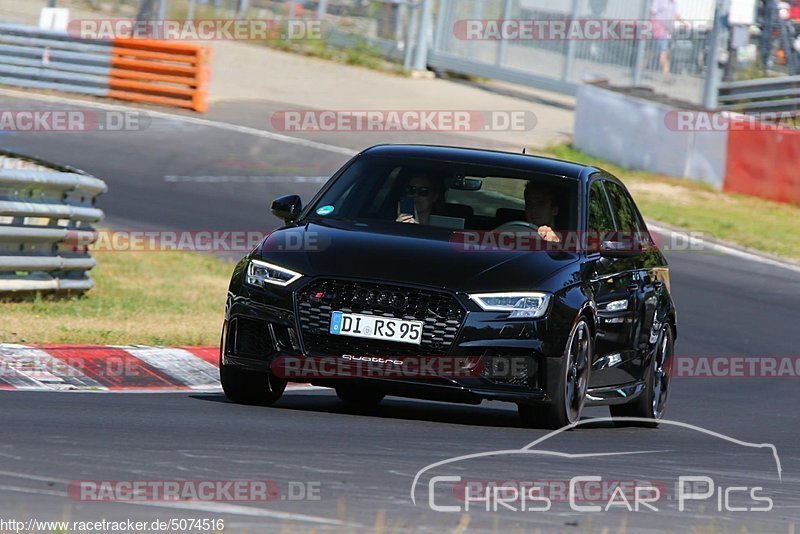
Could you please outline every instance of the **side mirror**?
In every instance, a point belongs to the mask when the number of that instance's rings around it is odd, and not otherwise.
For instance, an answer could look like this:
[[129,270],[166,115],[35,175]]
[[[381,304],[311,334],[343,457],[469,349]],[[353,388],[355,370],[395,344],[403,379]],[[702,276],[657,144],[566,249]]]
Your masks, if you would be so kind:
[[636,241],[632,242],[628,241],[602,241],[600,245],[600,256],[604,258],[631,258],[636,257],[642,254],[644,250],[644,247],[642,243]]
[[273,215],[287,223],[291,222],[302,212],[302,203],[301,198],[297,195],[286,195],[275,199],[272,203],[271,210]]

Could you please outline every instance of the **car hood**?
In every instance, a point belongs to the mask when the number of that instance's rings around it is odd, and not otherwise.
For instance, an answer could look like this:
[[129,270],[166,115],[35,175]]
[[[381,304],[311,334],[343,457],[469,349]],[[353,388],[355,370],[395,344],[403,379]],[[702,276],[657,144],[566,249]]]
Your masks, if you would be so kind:
[[309,276],[356,278],[439,287],[457,291],[484,291],[534,289],[555,272],[578,261],[579,257],[576,253],[502,250],[466,250],[452,231],[416,225],[378,222],[374,223],[361,223],[327,220],[310,222],[303,226],[282,228],[272,233],[263,241],[257,253],[263,260],[283,266]]

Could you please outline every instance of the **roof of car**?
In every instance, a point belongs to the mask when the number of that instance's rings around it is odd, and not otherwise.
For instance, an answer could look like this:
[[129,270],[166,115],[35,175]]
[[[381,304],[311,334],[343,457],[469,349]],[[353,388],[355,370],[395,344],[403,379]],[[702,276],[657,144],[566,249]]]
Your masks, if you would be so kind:
[[448,160],[457,162],[529,170],[533,172],[564,176],[578,179],[599,171],[593,167],[567,161],[518,153],[456,147],[425,145],[401,144],[386,144],[374,146],[363,151],[362,154],[395,157],[407,157],[433,159],[444,161]]

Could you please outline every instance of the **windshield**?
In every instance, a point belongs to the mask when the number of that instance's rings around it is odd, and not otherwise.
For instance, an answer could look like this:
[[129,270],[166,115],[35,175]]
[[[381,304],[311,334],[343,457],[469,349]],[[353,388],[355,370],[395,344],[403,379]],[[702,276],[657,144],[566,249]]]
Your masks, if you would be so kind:
[[307,218],[347,220],[357,222],[381,221],[410,222],[453,230],[492,230],[502,227],[548,226],[554,229],[573,229],[577,227],[578,200],[577,180],[557,176],[537,174],[522,170],[406,158],[401,159],[366,156],[354,162],[308,210]]

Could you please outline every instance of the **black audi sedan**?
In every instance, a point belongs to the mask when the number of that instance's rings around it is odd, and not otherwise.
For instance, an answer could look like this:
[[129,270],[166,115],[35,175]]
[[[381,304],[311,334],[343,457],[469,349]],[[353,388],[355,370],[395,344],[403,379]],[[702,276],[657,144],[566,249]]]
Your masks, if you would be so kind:
[[635,418],[639,425],[656,426],[666,407],[677,324],[667,263],[624,184],[607,172],[588,166],[530,155],[450,147],[407,145],[379,145],[362,151],[344,165],[304,207],[296,194],[275,199],[271,212],[285,223],[236,265],[229,288],[221,343],[220,374],[224,394],[233,402],[267,405],[279,399],[289,381],[334,388],[343,401],[372,406],[387,395],[475,404],[489,399],[516,403],[522,420],[532,427],[555,428],[577,423],[585,406],[609,405],[613,417]]

